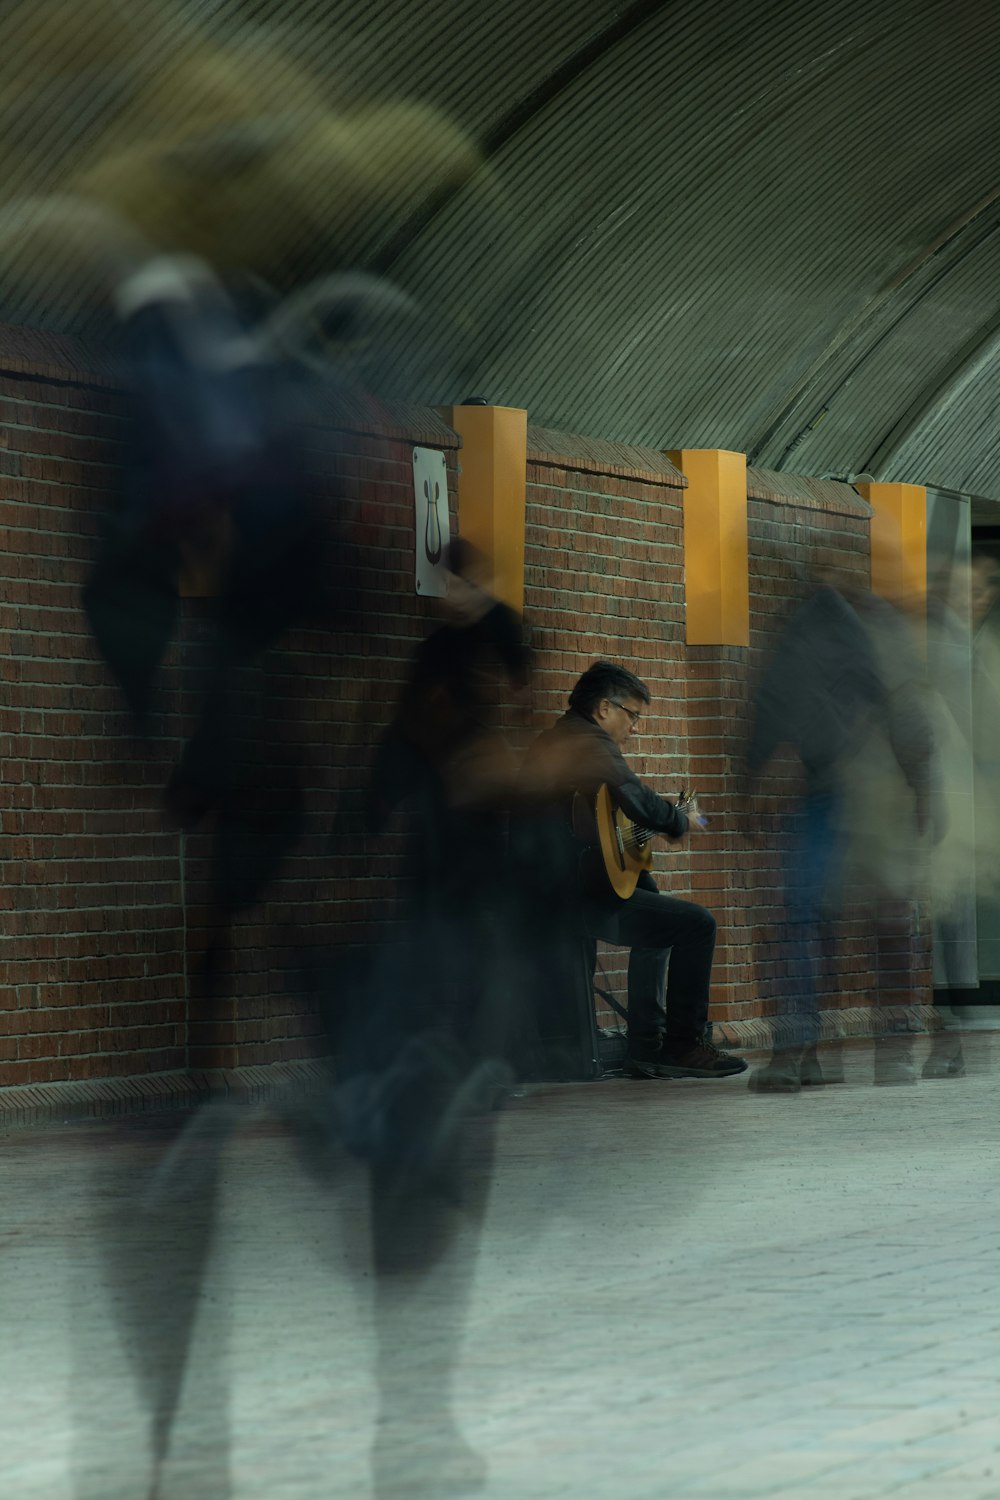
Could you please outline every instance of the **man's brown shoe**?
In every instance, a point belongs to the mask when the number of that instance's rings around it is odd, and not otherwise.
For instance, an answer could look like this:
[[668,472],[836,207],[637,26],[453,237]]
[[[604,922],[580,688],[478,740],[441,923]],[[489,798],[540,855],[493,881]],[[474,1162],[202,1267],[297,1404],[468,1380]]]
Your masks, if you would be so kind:
[[655,1076],[665,1078],[722,1078],[736,1075],[746,1070],[747,1064],[744,1059],[722,1051],[711,1043],[702,1040],[683,1050],[667,1050],[665,1046],[661,1051]]

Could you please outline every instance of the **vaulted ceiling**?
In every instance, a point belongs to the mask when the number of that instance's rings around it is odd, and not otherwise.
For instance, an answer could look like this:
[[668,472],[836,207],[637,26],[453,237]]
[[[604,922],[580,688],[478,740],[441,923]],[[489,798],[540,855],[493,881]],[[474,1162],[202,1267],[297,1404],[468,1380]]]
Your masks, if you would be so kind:
[[[481,144],[486,167],[459,190],[433,193],[366,257],[416,298],[423,314],[392,337],[374,378],[413,401],[451,402],[473,394],[528,409],[537,424],[663,448],[718,446],[746,451],[757,465],[809,474],[857,474],[930,483],[1000,499],[1000,14],[992,0],[638,0],[630,5],[597,0],[367,0],[220,0],[192,8],[220,34],[280,37],[336,91],[417,97],[443,108]],[[329,270],[318,250],[311,272]]]

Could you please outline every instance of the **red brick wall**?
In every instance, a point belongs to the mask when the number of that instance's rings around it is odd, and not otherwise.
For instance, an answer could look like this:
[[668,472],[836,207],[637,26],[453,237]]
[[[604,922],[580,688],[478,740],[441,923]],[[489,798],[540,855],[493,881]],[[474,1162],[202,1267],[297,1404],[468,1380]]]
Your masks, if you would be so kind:
[[[561,714],[574,681],[597,658],[607,658],[625,664],[647,682],[654,700],[626,754],[639,775],[664,792],[677,792],[690,776],[685,673],[681,476],[661,454],[529,427],[525,615],[538,656],[535,728],[545,728]],[[670,848],[660,843],[656,848],[654,872],[660,886],[683,898],[692,892],[691,859],[686,844]],[[624,955],[601,945],[599,965],[624,1003]]]
[[[93,645],[80,605],[80,588],[93,555],[121,429],[121,407],[106,370],[65,341],[12,330],[0,359],[0,719],[0,900],[6,937],[0,957],[0,1085],[129,1075],[195,1065],[259,1064],[309,1055],[318,1021],[286,978],[290,953],[320,942],[355,942],[367,933],[373,895],[383,896],[397,855],[391,839],[367,849],[352,808],[377,728],[386,722],[412,648],[425,632],[430,606],[413,592],[412,446],[416,442],[453,449],[455,438],[430,412],[401,409],[355,414],[372,431],[317,433],[317,482],[330,505],[352,503],[357,627],[336,636],[302,632],[272,656],[268,670],[288,709],[285,734],[306,767],[308,832],[265,906],[250,910],[235,926],[229,997],[206,1018],[198,972],[206,941],[205,889],[207,838],[201,832],[183,837],[166,824],[160,809],[162,787],[191,721],[180,668],[199,635],[199,603],[185,601],[177,641],[165,666],[151,745],[134,740],[119,694]],[[341,832],[331,844],[334,810],[342,807]]]
[[[206,945],[205,834],[180,837],[159,810],[163,782],[191,725],[182,669],[195,653],[201,605],[189,600],[164,675],[153,743],[134,741],[117,691],[91,643],[78,595],[94,548],[123,419],[108,371],[64,341],[9,329],[0,343],[0,570],[0,894],[6,939],[0,959],[0,1085],[126,1075],[196,1065],[260,1064],[309,1055],[318,1021],[287,976],[291,954],[313,946],[361,942],[391,891],[399,842],[365,842],[357,796],[378,730],[389,718],[411,651],[426,630],[431,607],[413,594],[412,444],[445,447],[454,479],[454,434],[420,409],[342,413],[316,439],[317,483],[328,504],[351,504],[358,625],[335,636],[302,631],[275,653],[268,669],[287,709],[282,730],[306,769],[308,833],[266,902],[235,924],[228,999],[209,1016],[198,971]],[[748,844],[741,788],[748,685],[798,588],[794,563],[818,546],[851,577],[867,580],[868,522],[865,505],[845,487],[751,472],[751,648],[685,648],[680,476],[661,454],[532,428],[529,432],[526,615],[539,660],[534,728],[553,722],[579,672],[601,655],[628,663],[648,682],[655,701],[629,754],[639,773],[666,792],[697,784],[713,822],[708,832],[655,858],[660,885],[712,907],[720,921],[713,1017],[734,1023],[782,1010],[794,986],[781,946],[780,860],[799,771],[786,757],[771,767],[757,838]],[[869,914],[850,911],[841,920],[823,1003],[833,1006],[911,998],[910,975],[926,975],[926,947],[908,910],[875,941]],[[601,958],[623,1000],[623,955],[606,949]]]
[[[784,950],[782,868],[801,777],[796,759],[786,751],[770,765],[752,821],[744,794],[748,691],[789,610],[805,589],[803,574],[809,561],[836,569],[846,585],[869,582],[869,508],[848,486],[751,471],[749,487],[750,647],[685,647],[680,478],[657,453],[529,429],[526,613],[539,651],[538,728],[559,714],[574,678],[598,655],[624,661],[648,680],[655,702],[628,754],[640,774],[668,793],[684,783],[699,788],[711,826],[674,851],[658,845],[655,868],[660,887],[708,906],[720,921],[711,1012],[714,1021],[739,1023],[787,1011],[798,983]],[[929,984],[928,952],[917,911],[908,906],[882,910],[878,924],[860,895],[831,926],[820,1003],[825,1008],[913,1002]],[[625,1001],[625,955],[602,946],[600,962],[620,1003]]]
[[130,740],[126,715],[90,640],[78,600],[110,474],[106,462],[122,425],[117,399],[108,389],[5,372],[0,377],[0,640],[0,902],[5,914],[0,977],[0,1083],[92,1078],[175,1068],[183,1064],[185,1039],[184,935],[178,839],[165,828],[157,810],[157,791],[177,742],[177,653],[165,667],[165,715],[152,753]]
[[715,912],[718,926],[710,1019],[720,1022],[744,1021],[759,1014],[752,951],[750,872],[747,847],[743,767],[747,682],[747,652],[744,648],[699,646],[687,649],[687,707],[693,782],[702,795],[703,810],[710,820],[707,831],[692,836],[692,896]]

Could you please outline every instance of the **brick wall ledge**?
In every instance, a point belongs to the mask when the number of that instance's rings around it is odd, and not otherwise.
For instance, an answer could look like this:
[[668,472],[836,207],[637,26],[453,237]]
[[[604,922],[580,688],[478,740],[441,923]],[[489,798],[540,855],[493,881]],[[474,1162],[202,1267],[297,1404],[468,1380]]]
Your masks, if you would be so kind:
[[224,1097],[239,1103],[254,1104],[282,1095],[296,1095],[318,1089],[329,1081],[329,1071],[324,1062],[311,1060],[231,1069],[184,1070],[126,1078],[9,1086],[0,1088],[0,1130],[29,1125],[187,1108],[212,1097]]
[[574,472],[598,474],[677,489],[687,488],[687,479],[664,454],[648,447],[570,434],[529,424],[527,436],[527,463]]
[[866,517],[872,517],[874,508],[849,484],[841,481],[819,479],[785,472],[765,470],[749,465],[747,471],[747,498],[768,501],[775,504],[830,513]]
[[[833,1041],[854,1038],[868,1038],[896,1033],[924,1033],[938,1031],[942,1026],[942,1013],[932,1005],[918,1004],[910,1006],[880,1006],[822,1010],[819,1014],[822,1041]],[[714,1022],[713,1036],[717,1045],[728,1049],[752,1051],[771,1048],[774,1044],[791,1043],[795,1036],[795,1018],[790,1014],[735,1022]]]

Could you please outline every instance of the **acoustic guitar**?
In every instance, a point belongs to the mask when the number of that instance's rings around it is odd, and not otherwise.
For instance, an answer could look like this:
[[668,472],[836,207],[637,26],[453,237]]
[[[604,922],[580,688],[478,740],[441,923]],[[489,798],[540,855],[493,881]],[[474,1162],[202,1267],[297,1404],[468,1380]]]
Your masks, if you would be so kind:
[[[587,847],[582,870],[585,883],[594,895],[613,895],[624,902],[635,892],[640,874],[652,866],[654,831],[634,822],[614,801],[609,787],[603,783],[592,800],[579,793],[574,797],[573,814],[574,833]],[[691,825],[704,829],[709,821],[701,815],[695,793],[681,793],[676,805],[687,814]]]
[[609,787],[602,784],[592,802],[579,793],[574,798],[573,820],[575,833],[588,847],[589,856],[584,867],[586,882],[596,894],[612,894],[624,902],[634,893],[641,871],[651,868],[653,832],[632,821],[613,801]]

